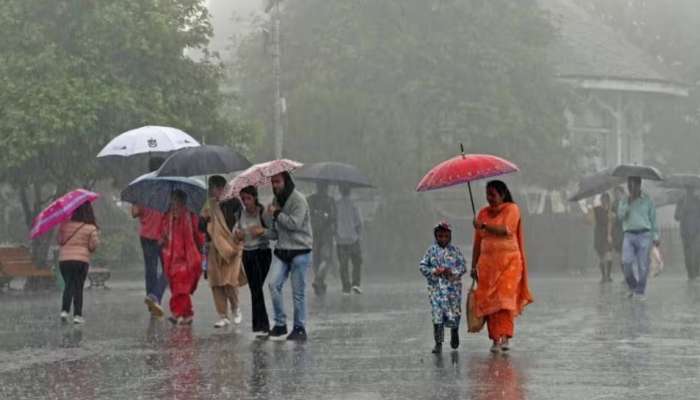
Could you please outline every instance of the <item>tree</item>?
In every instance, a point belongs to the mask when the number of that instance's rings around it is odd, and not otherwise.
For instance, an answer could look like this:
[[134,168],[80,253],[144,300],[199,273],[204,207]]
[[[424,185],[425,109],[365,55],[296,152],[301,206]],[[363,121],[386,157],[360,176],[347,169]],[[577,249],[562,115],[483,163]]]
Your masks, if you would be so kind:
[[[297,0],[287,2],[283,11],[283,88],[288,101],[287,153],[307,160],[334,159],[356,163],[381,175],[375,178],[384,187],[411,187],[429,165],[457,152],[461,141],[470,151],[493,152],[512,159],[531,172],[532,182],[551,187],[561,182],[567,171],[567,153],[561,146],[566,129],[563,115],[564,91],[553,81],[554,71],[545,63],[544,51],[555,32],[534,1],[431,0],[343,1]],[[269,124],[271,112],[270,64],[263,51],[263,36],[255,32],[240,43],[235,66],[237,80],[257,117]]]
[[[374,224],[370,224],[367,246],[382,246],[377,251],[397,257],[395,263],[412,262],[420,255],[410,253],[425,243],[412,243],[419,235],[386,235],[388,225],[392,232],[419,232],[436,220],[426,199],[415,195],[414,189],[421,176],[434,164],[458,153],[461,142],[469,152],[495,153],[513,160],[528,173],[520,175],[530,184],[556,188],[570,176],[569,152],[562,144],[567,131],[564,118],[564,105],[568,91],[555,83],[553,69],[546,63],[545,50],[556,32],[534,0],[355,0],[349,1],[293,0],[282,3],[282,87],[288,105],[285,145],[286,155],[307,162],[331,160],[352,163],[369,173],[382,198]],[[265,36],[258,31],[239,41],[231,69],[251,113],[271,130],[273,98],[270,57],[264,52]]]
[[[232,117],[225,108],[228,100],[218,88],[223,75],[222,64],[206,49],[212,33],[208,11],[201,0],[5,0],[0,6],[0,35],[4,38],[0,45],[0,145],[4,150],[0,155],[0,181],[11,185],[17,192],[27,226],[42,207],[56,196],[76,186],[92,186],[96,180],[110,177],[113,172],[98,165],[95,155],[110,138],[126,130],[146,124],[172,125],[215,144],[246,143],[254,133],[253,126]],[[36,257],[42,261],[45,251],[38,245]]]

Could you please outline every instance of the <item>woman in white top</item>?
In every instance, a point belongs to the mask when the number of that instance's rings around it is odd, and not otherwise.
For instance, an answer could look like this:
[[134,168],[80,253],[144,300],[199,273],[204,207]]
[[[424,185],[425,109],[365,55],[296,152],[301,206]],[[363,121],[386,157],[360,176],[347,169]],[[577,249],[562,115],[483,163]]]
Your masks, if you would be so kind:
[[243,207],[236,232],[237,237],[244,240],[243,265],[247,276],[251,296],[253,332],[263,336],[267,335],[270,329],[268,315],[266,309],[263,287],[266,278],[269,271],[272,258],[272,253],[267,236],[267,224],[263,216],[264,207],[259,203],[257,187],[249,186],[241,190],[240,195]]

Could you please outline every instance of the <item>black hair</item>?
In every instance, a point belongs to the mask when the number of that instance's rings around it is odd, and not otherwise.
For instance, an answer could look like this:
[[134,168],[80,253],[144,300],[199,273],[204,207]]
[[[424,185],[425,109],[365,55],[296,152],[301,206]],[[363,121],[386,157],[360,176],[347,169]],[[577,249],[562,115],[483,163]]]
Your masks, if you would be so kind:
[[347,197],[350,195],[352,187],[351,189],[350,185],[344,184],[339,186],[339,190],[340,192],[343,197]]
[[177,189],[172,192],[172,196],[173,200],[177,200],[184,204],[186,204],[187,200],[187,193],[182,190],[178,189]]
[[217,188],[221,188],[225,187],[227,182],[225,178],[223,176],[219,175],[214,175],[210,177],[209,177],[208,181],[209,187]]
[[252,186],[247,186],[240,190],[240,194],[244,193],[252,196],[255,200],[256,205],[260,211],[260,218],[263,228],[267,228],[266,224],[263,217],[264,208],[262,204],[260,203],[259,199],[259,195],[257,187],[250,185]]
[[283,192],[280,194],[275,194],[275,197],[279,206],[280,207],[284,207],[288,198],[294,191],[296,186],[292,177],[290,173],[284,170],[281,174],[285,182],[285,186]]
[[486,186],[487,190],[489,189],[493,189],[503,197],[503,203],[514,203],[514,201],[510,191],[507,185],[503,181],[497,180],[493,180],[488,182]]
[[148,166],[149,172],[153,172],[157,170],[161,167],[165,160],[161,157],[151,157],[148,162]]
[[88,224],[93,225],[97,227],[96,219],[92,205],[88,201],[76,209],[73,213],[71,217],[71,221],[85,223],[83,224]]

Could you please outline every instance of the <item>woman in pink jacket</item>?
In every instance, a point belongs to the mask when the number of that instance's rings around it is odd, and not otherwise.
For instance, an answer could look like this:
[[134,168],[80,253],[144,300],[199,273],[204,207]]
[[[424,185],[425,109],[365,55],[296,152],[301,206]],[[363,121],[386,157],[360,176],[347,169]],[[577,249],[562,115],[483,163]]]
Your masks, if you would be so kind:
[[62,223],[59,229],[58,241],[60,246],[59,259],[59,267],[65,284],[60,317],[64,321],[68,320],[71,303],[73,303],[74,323],[79,324],[85,323],[82,315],[83,289],[88,270],[91,255],[99,245],[99,232],[93,209],[90,203],[85,203],[74,212],[70,221]]

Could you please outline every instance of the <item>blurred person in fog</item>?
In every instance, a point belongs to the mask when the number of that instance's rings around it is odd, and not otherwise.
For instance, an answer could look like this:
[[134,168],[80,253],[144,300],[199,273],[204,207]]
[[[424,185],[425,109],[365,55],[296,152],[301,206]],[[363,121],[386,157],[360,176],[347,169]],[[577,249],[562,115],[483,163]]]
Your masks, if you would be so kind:
[[609,193],[603,193],[600,198],[600,205],[591,208],[589,215],[594,224],[594,247],[599,259],[599,265],[601,273],[601,283],[612,282],[611,274],[612,264],[612,226],[614,218],[612,211],[612,205]]
[[480,317],[484,317],[488,328],[489,336],[493,343],[491,351],[495,353],[508,351],[510,347],[510,340],[515,334],[515,318],[521,314],[526,306],[533,301],[528,284],[527,260],[525,254],[523,230],[520,209],[514,201],[506,184],[498,180],[487,182],[486,197],[489,205],[480,210],[473,224],[476,231],[474,238],[472,265],[472,275],[478,282],[475,296],[476,314]]
[[[337,222],[336,223],[336,248],[340,271],[343,294],[348,295],[352,291],[358,294],[362,294],[361,283],[362,264],[363,260],[362,255],[361,237],[363,229],[362,219],[358,208],[353,201],[351,197],[351,188],[347,185],[340,185],[340,191],[341,197],[336,203]],[[349,264],[352,263],[353,267],[351,277],[349,271]]]
[[683,247],[685,263],[688,279],[692,281],[697,279],[700,269],[700,200],[697,195],[694,188],[688,187],[685,195],[677,205],[674,216],[676,221],[680,222],[680,230]]
[[622,226],[622,221],[618,218],[617,213],[620,202],[625,199],[627,195],[625,189],[620,186],[616,186],[613,191],[613,202],[611,206],[612,219],[611,224],[611,240],[613,265],[618,265],[624,277],[624,269],[622,263],[622,252],[624,233]]
[[163,224],[161,231],[163,235],[161,239],[164,267],[171,290],[170,306],[171,314],[169,321],[175,324],[190,325],[194,314],[191,296],[196,289],[202,270],[202,257],[200,252],[205,240],[204,236],[198,228],[198,216],[186,208],[187,194],[179,189],[172,193],[170,209],[163,219]]
[[315,193],[308,197],[308,201],[311,215],[311,223],[314,234],[314,239],[313,248],[314,254],[313,263],[314,279],[312,285],[316,294],[321,295],[326,292],[326,287],[325,278],[332,262],[334,240],[336,221],[336,207],[335,200],[328,194],[328,185],[325,183],[317,183],[317,188]]
[[617,218],[622,222],[624,235],[622,259],[625,278],[630,291],[629,296],[641,300],[645,299],[646,286],[650,265],[652,248],[659,245],[659,235],[656,216],[656,208],[652,199],[642,191],[642,179],[638,177],[629,177],[628,182],[628,197],[620,202],[617,211]]
[[446,222],[442,222],[434,227],[433,232],[435,242],[428,250],[420,262],[419,267],[421,274],[426,278],[432,314],[435,346],[432,351],[435,355],[441,353],[444,339],[444,331],[446,327],[451,330],[451,347],[456,350],[459,346],[459,325],[461,317],[462,293],[462,277],[466,272],[465,259],[460,249],[452,244],[452,227]]

